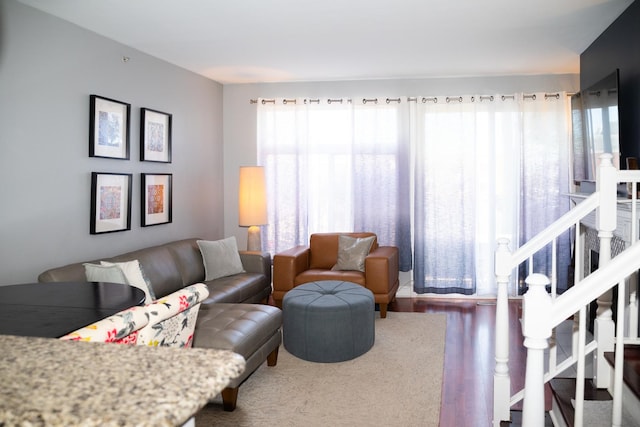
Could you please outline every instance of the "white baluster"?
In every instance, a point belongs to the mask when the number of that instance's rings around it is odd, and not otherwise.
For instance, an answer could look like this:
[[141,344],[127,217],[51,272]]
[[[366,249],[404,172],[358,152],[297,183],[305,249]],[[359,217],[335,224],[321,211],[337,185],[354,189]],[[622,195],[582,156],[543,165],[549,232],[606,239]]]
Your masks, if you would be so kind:
[[612,427],[620,427],[622,423],[623,384],[623,378],[624,346],[623,340],[624,322],[624,312],[623,307],[625,303],[625,279],[618,284],[617,319],[617,332],[615,349],[614,364],[613,398]]
[[504,237],[497,241],[494,267],[496,276],[497,286],[496,318],[495,333],[495,358],[493,423],[494,427],[499,427],[501,421],[510,421],[510,376],[508,363],[509,359],[509,323],[508,300],[508,289],[511,272],[511,254],[508,247],[510,241]]
[[[576,241],[574,247],[575,266],[574,267],[574,286],[578,284],[584,277],[584,264],[585,242],[585,228],[581,226],[578,221],[575,226]],[[573,355],[577,354],[579,336],[578,335],[580,318],[581,316],[580,312],[576,312],[573,317],[572,336],[571,347],[572,351],[571,354]],[[584,317],[585,310],[582,310],[582,317]]]
[[639,278],[638,273],[634,273],[630,276],[629,285],[629,303],[627,307],[627,312],[628,314],[627,319],[627,324],[628,332],[627,336],[631,338],[638,338],[638,314],[639,310],[638,301],[638,282]]
[[[636,271],[630,276],[628,290],[629,302],[626,308],[627,327],[628,329],[627,336],[631,338],[638,338],[638,283],[639,277]],[[637,182],[632,182],[632,198],[631,221],[631,244],[635,243],[638,239],[638,234],[637,227],[638,223],[637,210],[637,195],[638,193]]]
[[584,405],[585,375],[585,356],[586,334],[586,306],[583,306],[579,311],[578,317],[579,319],[577,343],[577,355],[575,400],[574,413],[574,427],[583,427]]
[[527,349],[527,355],[523,413],[523,427],[539,427],[544,426],[545,419],[544,394],[544,351],[547,346],[547,341],[551,334],[551,324],[549,316],[545,316],[544,313],[552,313],[552,300],[544,288],[550,284],[549,278],[541,274],[532,274],[525,280],[529,288],[523,297],[523,326],[524,344]]

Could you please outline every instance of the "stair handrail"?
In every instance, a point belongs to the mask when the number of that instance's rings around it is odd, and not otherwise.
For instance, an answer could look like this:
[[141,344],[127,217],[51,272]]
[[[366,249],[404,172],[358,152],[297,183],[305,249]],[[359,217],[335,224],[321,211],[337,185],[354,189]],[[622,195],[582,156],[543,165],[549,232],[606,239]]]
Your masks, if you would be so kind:
[[[576,239],[578,239],[580,220],[596,208],[596,225],[600,242],[600,266],[583,279],[580,265],[576,262],[576,284],[559,296],[550,297],[545,288],[551,281],[543,274],[530,274],[526,280],[530,290],[524,295],[522,324],[527,352],[527,361],[525,387],[521,394],[525,396],[523,412],[523,426],[542,426],[544,422],[544,382],[556,375],[550,371],[546,376],[544,372],[543,353],[554,328],[572,316],[579,312],[577,374],[575,413],[575,426],[582,426],[583,420],[584,382],[584,349],[594,344],[597,351],[594,368],[599,387],[610,385],[613,396],[612,426],[621,426],[622,410],[622,351],[616,352],[612,383],[609,383],[610,374],[608,369],[601,369],[605,351],[611,351],[615,348],[623,348],[626,320],[624,316],[626,281],[640,269],[640,243],[637,238],[637,206],[640,171],[617,171],[612,167],[610,154],[602,157],[597,184],[597,191],[573,209],[575,215],[566,215],[514,253],[509,257],[502,253],[502,261],[510,259],[517,266],[539,250],[543,248],[572,225],[569,217],[581,217],[576,224]],[[631,229],[625,240],[627,247],[613,258],[611,252],[612,239],[617,226],[618,183],[626,183],[631,205]],[[589,345],[585,344],[585,328],[586,306],[593,301],[598,301],[598,310],[596,318],[596,340]],[[618,317],[615,333],[611,313],[611,291],[618,285]],[[630,281],[631,288],[630,301],[637,297],[637,278]],[[637,329],[628,332],[637,338]],[[631,319],[633,324],[637,322],[637,316]],[[500,259],[496,251],[496,263]],[[499,359],[496,352],[496,366]],[[576,251],[576,261],[579,255]],[[580,246],[576,240],[576,247]]]
[[496,427],[500,426],[500,421],[510,420],[511,394],[511,384],[508,364],[509,358],[509,339],[508,288],[511,274],[518,266],[570,228],[574,226],[600,206],[602,197],[599,191],[595,191],[575,207],[564,214],[560,218],[513,252],[509,252],[509,240],[505,238],[498,239],[495,255],[495,269],[498,291],[496,307],[495,357],[496,363],[494,373],[494,391],[493,424]]
[[636,242],[631,246],[612,259],[605,267],[598,269],[580,281],[580,286],[575,286],[569,289],[553,301],[552,312],[548,313],[550,320],[550,325],[552,328],[556,326],[578,311],[580,307],[586,305],[617,285],[632,273],[638,270],[638,263],[640,263],[640,242]]
[[[621,349],[623,345],[624,316],[621,309],[624,302],[625,279],[638,270],[640,263],[640,241],[637,241],[610,261],[582,280],[576,285],[553,300],[544,288],[550,282],[543,274],[531,274],[526,281],[530,286],[529,291],[524,295],[523,308],[523,333],[527,350],[527,362],[524,394],[525,398],[523,413],[524,427],[544,425],[544,380],[543,353],[553,329],[572,315],[580,311],[581,323],[581,335],[584,336],[584,314],[586,306],[614,287],[619,285],[618,306],[618,320],[616,336],[616,348]],[[614,368],[615,374],[613,385],[613,399],[614,407],[612,425],[619,426],[621,422],[622,402],[622,351],[616,351]],[[579,370],[576,394],[575,417],[575,425],[582,426],[584,392],[581,386],[585,374]],[[546,313],[543,317],[538,316],[540,312]]]
[[597,209],[600,203],[600,192],[597,191],[591,194],[575,207],[567,212],[557,220],[512,253],[510,263],[511,269],[515,269],[523,262],[550,243],[554,239],[575,225],[592,212]]
[[509,252],[509,240],[505,238],[498,239],[495,255],[495,269],[497,290],[495,339],[494,399],[493,416],[493,427],[498,427],[501,421],[510,420],[511,394],[511,384],[508,364],[509,358],[509,339],[508,288],[512,272],[516,267],[570,228],[575,226],[577,230],[581,220],[595,210],[596,214],[600,240],[607,242],[602,246],[601,261],[602,265],[606,265],[610,258],[610,241],[616,226],[616,208],[618,173],[612,162],[612,154],[604,153],[600,158],[600,164],[597,172],[596,191],[548,227],[513,252]]

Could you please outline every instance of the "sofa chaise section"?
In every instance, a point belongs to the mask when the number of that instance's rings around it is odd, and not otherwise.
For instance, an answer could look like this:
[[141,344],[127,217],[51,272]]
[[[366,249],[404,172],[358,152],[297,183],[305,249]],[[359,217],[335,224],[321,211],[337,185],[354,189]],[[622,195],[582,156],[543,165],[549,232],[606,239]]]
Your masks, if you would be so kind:
[[[243,374],[232,382],[222,393],[224,410],[234,410],[239,387],[246,378],[267,359],[269,367],[277,363],[278,349],[282,339],[281,331],[282,317],[280,308],[257,303],[267,303],[271,293],[271,258],[269,253],[238,251],[244,272],[206,281],[204,261],[196,237],[167,243],[89,262],[95,264],[105,261],[114,263],[138,260],[142,272],[159,300],[194,284],[205,283],[210,294],[203,300],[198,302],[200,306],[193,336],[193,346],[198,347],[231,350],[243,356],[246,361],[246,368]],[[40,282],[65,281],[86,281],[84,262],[80,262],[44,271],[38,278]]]

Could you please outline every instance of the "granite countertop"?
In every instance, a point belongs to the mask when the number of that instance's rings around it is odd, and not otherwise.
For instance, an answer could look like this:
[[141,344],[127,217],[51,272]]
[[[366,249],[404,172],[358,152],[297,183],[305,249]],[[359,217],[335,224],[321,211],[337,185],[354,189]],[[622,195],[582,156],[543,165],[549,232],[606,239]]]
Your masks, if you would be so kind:
[[0,425],[5,426],[179,426],[187,421],[233,379],[243,372],[246,363],[241,356],[231,351],[194,348],[190,349],[65,341],[56,339],[0,335]]

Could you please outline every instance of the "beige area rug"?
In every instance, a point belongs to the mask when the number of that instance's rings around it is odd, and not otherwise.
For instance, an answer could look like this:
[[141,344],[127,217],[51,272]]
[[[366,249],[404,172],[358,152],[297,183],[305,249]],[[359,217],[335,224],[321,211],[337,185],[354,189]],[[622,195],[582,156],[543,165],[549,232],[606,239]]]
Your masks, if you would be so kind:
[[196,415],[196,427],[221,426],[381,426],[438,426],[440,409],[446,324],[445,316],[438,314],[389,312],[386,319],[375,318],[376,332],[375,343],[371,350],[356,359],[337,363],[316,363],[304,361],[289,354],[281,345],[277,366],[269,368],[265,363],[239,388],[237,409],[232,412],[223,412],[220,396]]

